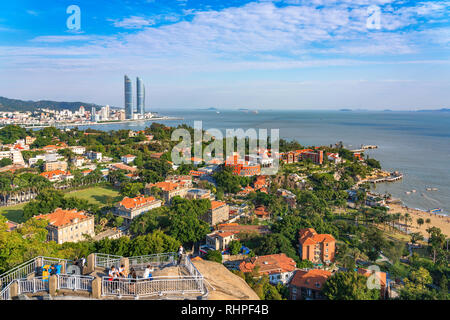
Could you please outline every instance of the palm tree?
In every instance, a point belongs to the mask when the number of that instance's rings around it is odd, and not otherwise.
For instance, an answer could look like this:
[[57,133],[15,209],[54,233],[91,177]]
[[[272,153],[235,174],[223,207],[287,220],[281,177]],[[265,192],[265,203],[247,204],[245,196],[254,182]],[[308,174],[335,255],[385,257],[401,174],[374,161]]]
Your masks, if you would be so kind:
[[406,233],[408,233],[408,222],[413,220],[411,219],[413,218],[411,218],[409,213],[405,213],[404,217],[406,228]]

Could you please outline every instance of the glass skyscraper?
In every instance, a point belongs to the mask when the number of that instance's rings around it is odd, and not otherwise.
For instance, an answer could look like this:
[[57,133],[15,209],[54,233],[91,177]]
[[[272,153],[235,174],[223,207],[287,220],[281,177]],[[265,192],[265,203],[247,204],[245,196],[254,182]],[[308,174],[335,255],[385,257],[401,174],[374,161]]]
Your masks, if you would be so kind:
[[136,90],[137,96],[137,113],[143,116],[145,111],[145,87],[142,81],[138,76],[136,79],[137,92]]
[[130,79],[129,79],[127,75],[125,75],[124,78],[125,102],[125,118],[128,119],[133,119],[133,114],[132,95],[132,83]]

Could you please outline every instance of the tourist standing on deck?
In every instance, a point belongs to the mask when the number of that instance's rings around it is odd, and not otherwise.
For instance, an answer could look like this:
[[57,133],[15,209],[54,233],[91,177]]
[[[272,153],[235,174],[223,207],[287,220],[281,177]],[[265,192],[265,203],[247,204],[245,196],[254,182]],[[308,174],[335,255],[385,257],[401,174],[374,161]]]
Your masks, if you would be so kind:
[[184,252],[184,249],[182,245],[180,245],[178,252],[178,265],[182,263],[181,262]]

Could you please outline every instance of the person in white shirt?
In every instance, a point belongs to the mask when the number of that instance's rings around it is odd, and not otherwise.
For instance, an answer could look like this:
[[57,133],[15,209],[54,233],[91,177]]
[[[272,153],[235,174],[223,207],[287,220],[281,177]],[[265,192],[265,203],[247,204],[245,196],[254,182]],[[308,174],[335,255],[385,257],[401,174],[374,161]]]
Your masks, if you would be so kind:
[[182,245],[180,245],[178,252],[178,264],[180,264],[184,253],[184,249]]
[[108,274],[110,278],[109,280],[112,281],[110,280],[115,280],[117,278],[118,274],[118,273],[115,267],[113,265],[110,269],[110,270]]
[[121,277],[122,277],[126,278],[127,276],[125,269],[125,266],[123,265],[122,264],[118,271],[118,275]]
[[143,278],[146,279],[151,278],[153,270],[150,265],[148,265],[145,270],[144,273]]

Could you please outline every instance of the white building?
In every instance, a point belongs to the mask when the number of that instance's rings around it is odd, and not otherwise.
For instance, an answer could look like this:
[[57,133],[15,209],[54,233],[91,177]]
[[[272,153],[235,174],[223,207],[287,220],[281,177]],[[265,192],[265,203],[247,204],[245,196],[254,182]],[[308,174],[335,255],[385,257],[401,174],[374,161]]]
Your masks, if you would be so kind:
[[86,152],[86,148],[82,146],[73,146],[69,148],[71,149],[71,151],[76,154],[78,155],[82,155]]

